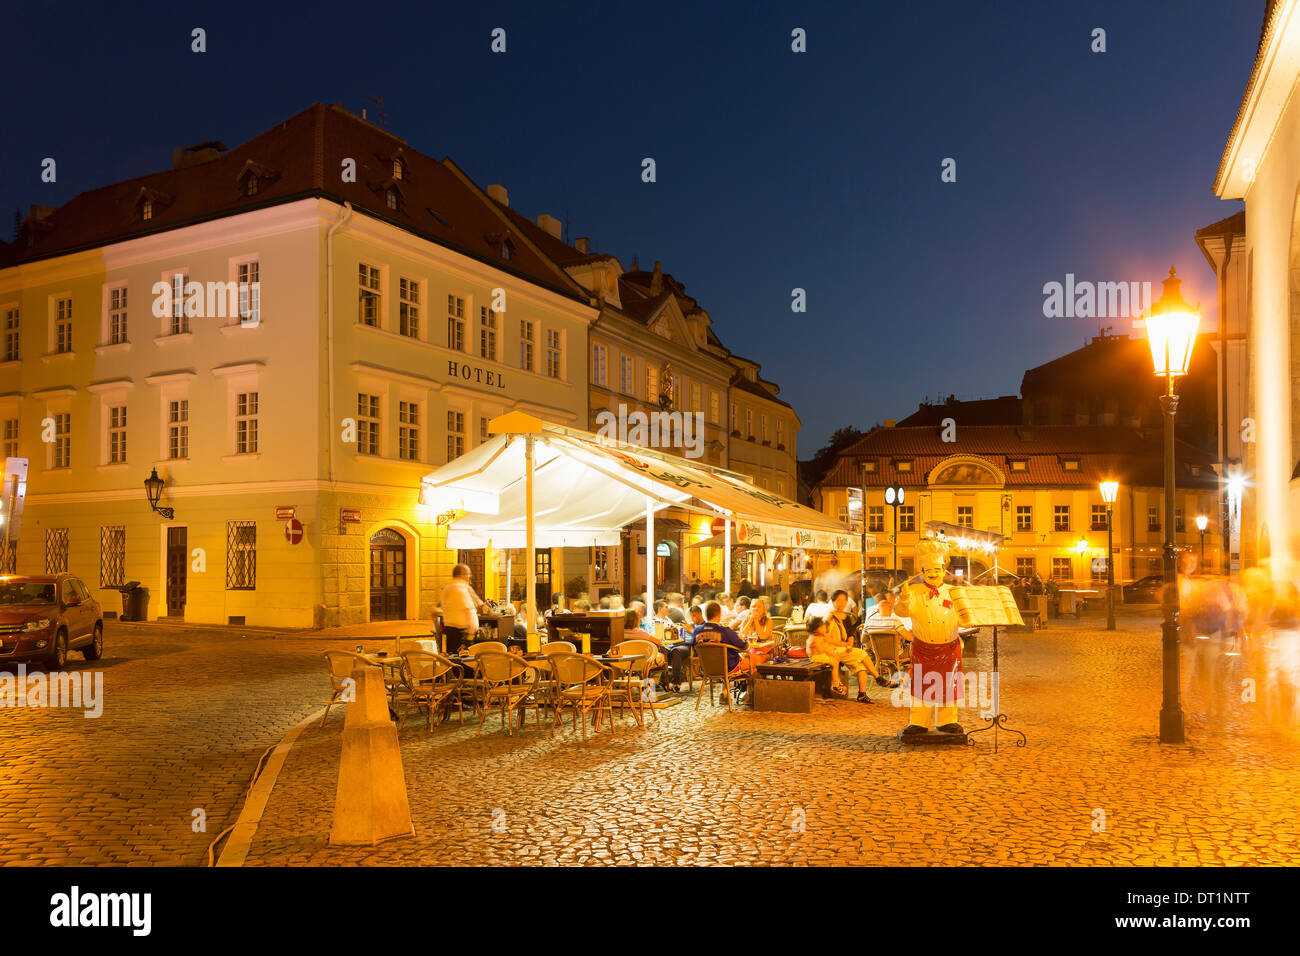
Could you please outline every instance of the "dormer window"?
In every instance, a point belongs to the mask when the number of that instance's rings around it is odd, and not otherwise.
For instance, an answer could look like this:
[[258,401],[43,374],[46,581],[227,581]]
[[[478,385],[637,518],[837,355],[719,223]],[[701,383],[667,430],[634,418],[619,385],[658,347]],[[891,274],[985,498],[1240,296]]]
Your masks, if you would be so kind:
[[1023,472],[1027,471],[1027,459],[1011,459],[1009,463],[1011,472]]
[[385,200],[387,208],[391,210],[399,210],[399,194],[395,187],[390,187],[385,193]]
[[245,186],[245,195],[250,197],[258,194],[260,187],[260,182],[259,177],[255,174],[250,174],[246,177]]
[[873,459],[868,459],[863,462],[863,470],[868,473],[873,473],[877,472],[877,462]]
[[404,167],[401,159],[395,158],[392,162],[392,178],[395,180],[400,181],[404,179]]
[[144,222],[152,219],[154,210],[153,203],[151,199],[145,199],[141,205],[141,217]]
[[897,460],[895,463],[896,470],[899,472],[912,472],[913,461],[909,459],[910,460]]
[[1070,472],[1077,472],[1080,468],[1080,460],[1077,458],[1067,458],[1062,461],[1064,471]]
[[508,239],[501,241],[500,248],[500,255],[505,260],[509,260],[512,258],[514,249],[512,244]]

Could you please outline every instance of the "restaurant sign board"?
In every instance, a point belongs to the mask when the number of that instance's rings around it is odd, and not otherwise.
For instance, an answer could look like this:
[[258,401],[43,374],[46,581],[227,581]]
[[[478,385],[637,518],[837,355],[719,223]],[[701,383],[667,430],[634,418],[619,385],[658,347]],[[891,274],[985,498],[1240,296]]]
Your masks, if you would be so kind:
[[296,506],[276,506],[276,520],[286,520],[293,519],[296,514]]
[[340,511],[340,522],[345,524],[350,523],[361,523],[361,509],[342,508]]

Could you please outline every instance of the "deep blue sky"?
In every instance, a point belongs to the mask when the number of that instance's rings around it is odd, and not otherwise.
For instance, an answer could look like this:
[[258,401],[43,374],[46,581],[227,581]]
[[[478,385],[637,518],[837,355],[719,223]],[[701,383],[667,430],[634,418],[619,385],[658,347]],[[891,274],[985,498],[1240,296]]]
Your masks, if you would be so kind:
[[[1085,343],[1098,321],[1042,317],[1042,286],[1071,272],[1090,280],[1159,280],[1175,262],[1187,277],[1185,293],[1214,317],[1213,276],[1192,239],[1194,230],[1241,208],[1211,196],[1212,179],[1251,67],[1265,0],[1135,2],[691,3],[421,3],[395,14],[389,6],[323,1],[278,16],[271,5],[35,2],[0,6],[8,94],[0,166],[0,200],[6,238],[14,206],[57,205],[84,189],[168,167],[173,147],[216,137],[232,147],[316,100],[375,110],[366,97],[383,96],[391,130],[425,153],[451,156],[481,184],[501,182],[524,214],[552,213],[627,264],[660,260],[711,313],[720,338],[735,352],[760,361],[801,416],[800,455],[807,458],[837,426],[905,416],[926,396],[980,397],[1017,393],[1023,370]],[[39,183],[40,160],[58,158],[58,184]],[[808,313],[791,315],[791,288],[807,289]],[[208,53],[188,52],[194,26],[207,29]],[[507,54],[489,52],[490,31],[507,29]],[[658,183],[639,181],[644,156],[657,159]],[[1106,28],[1108,53],[1090,52],[1092,28]],[[808,53],[790,52],[790,31],[807,30]],[[939,181],[944,157],[958,160],[956,184]]]

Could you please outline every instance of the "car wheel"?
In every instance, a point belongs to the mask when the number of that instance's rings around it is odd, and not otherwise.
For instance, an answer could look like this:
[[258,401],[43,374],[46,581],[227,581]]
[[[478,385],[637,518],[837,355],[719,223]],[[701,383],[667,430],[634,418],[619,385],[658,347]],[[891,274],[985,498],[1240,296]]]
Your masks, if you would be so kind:
[[94,629],[91,643],[85,647],[82,653],[85,659],[89,661],[99,660],[103,654],[103,631],[102,622],[97,622]]
[[66,631],[60,630],[56,635],[51,651],[47,658],[47,662],[50,667],[57,670],[61,670],[66,666],[68,651],[68,640]]

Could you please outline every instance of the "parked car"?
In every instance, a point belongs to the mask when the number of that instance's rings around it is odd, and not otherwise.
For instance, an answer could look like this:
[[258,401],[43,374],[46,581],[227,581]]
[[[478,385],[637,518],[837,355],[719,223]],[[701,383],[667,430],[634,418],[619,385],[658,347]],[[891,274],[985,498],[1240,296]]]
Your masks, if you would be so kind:
[[40,660],[54,670],[65,667],[69,650],[79,650],[86,660],[99,660],[103,653],[103,624],[101,607],[79,578],[66,574],[52,575],[0,575],[0,662]]
[[1163,585],[1163,574],[1153,574],[1139,579],[1123,587],[1123,603],[1128,604],[1151,604],[1160,602]]

